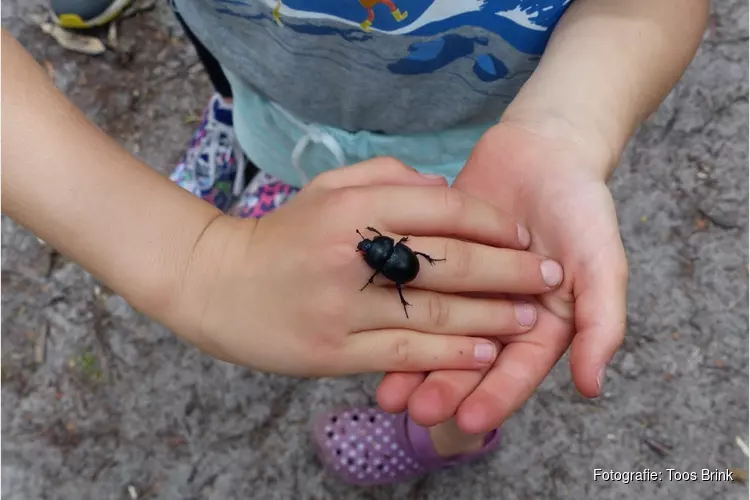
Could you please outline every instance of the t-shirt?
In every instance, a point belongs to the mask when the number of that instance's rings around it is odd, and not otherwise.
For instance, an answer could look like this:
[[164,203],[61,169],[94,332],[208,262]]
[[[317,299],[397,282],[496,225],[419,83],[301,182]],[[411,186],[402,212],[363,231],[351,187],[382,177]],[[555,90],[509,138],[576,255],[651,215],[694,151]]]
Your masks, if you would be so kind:
[[[247,112],[257,113],[259,103],[270,105],[266,113],[283,112],[266,120],[272,122],[289,119],[289,124],[301,122],[361,139],[420,140],[462,130],[481,131],[496,121],[536,67],[554,27],[571,0],[174,0],[176,7],[192,31],[227,71],[235,98],[235,117],[243,99],[257,103],[247,105]],[[344,145],[345,162],[360,160],[362,144],[351,147]],[[281,137],[260,139],[256,136],[263,130],[243,131],[254,134],[256,142],[275,143]],[[243,149],[258,149],[260,145],[247,144],[254,139],[245,137]],[[287,145],[292,149],[299,138],[290,137]],[[253,161],[261,151],[248,151]],[[310,139],[308,131],[299,132]]]

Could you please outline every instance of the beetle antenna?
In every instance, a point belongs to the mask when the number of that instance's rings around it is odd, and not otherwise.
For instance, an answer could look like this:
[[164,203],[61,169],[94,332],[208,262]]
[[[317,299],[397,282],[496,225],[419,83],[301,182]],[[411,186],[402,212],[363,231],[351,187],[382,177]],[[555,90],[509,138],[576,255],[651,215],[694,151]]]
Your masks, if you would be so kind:
[[359,230],[360,229],[356,229],[356,233],[363,239],[361,240],[366,240],[366,239]]

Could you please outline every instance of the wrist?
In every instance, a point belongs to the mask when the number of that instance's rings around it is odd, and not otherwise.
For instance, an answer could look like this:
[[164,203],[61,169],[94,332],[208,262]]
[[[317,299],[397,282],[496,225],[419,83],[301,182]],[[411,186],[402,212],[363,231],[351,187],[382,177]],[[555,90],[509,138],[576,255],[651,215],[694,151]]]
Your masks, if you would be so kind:
[[597,125],[597,120],[588,118],[584,113],[574,114],[540,104],[521,102],[513,102],[500,120],[500,124],[516,127],[556,144],[567,153],[579,157],[578,165],[603,180],[607,180],[619,163],[621,155],[629,137],[629,132],[609,133]]
[[239,219],[220,213],[204,221],[203,229],[182,257],[184,264],[178,276],[166,287],[169,298],[161,302],[152,316],[169,328],[180,338],[216,356],[223,354],[216,351],[213,340],[205,328],[203,315],[222,283],[227,283],[223,278],[237,272],[237,263],[246,261],[245,256],[257,223],[256,219]]

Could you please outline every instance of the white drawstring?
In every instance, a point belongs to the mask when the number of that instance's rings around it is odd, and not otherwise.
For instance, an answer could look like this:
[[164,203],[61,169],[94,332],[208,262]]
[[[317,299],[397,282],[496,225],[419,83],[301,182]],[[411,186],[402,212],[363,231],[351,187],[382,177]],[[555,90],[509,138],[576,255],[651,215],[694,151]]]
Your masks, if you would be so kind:
[[283,115],[302,130],[304,134],[298,141],[292,152],[291,159],[292,165],[299,174],[303,185],[309,183],[309,178],[301,167],[300,161],[304,151],[310,143],[323,145],[332,153],[338,162],[339,166],[344,166],[346,163],[344,151],[335,137],[314,125],[307,124],[299,120],[286,110],[274,103],[271,104],[283,114]]

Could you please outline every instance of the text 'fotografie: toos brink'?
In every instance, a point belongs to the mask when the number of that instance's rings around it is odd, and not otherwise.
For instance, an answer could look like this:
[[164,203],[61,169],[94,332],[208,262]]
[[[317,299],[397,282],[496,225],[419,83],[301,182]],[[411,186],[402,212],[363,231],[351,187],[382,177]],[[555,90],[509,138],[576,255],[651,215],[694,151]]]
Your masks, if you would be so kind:
[[593,470],[594,481],[614,481],[626,484],[633,482],[676,481],[734,481],[733,471],[726,469],[710,469],[704,468],[699,471],[680,471],[676,469],[669,468],[659,471],[649,469],[645,469],[637,471],[622,471],[606,470],[597,468]]

